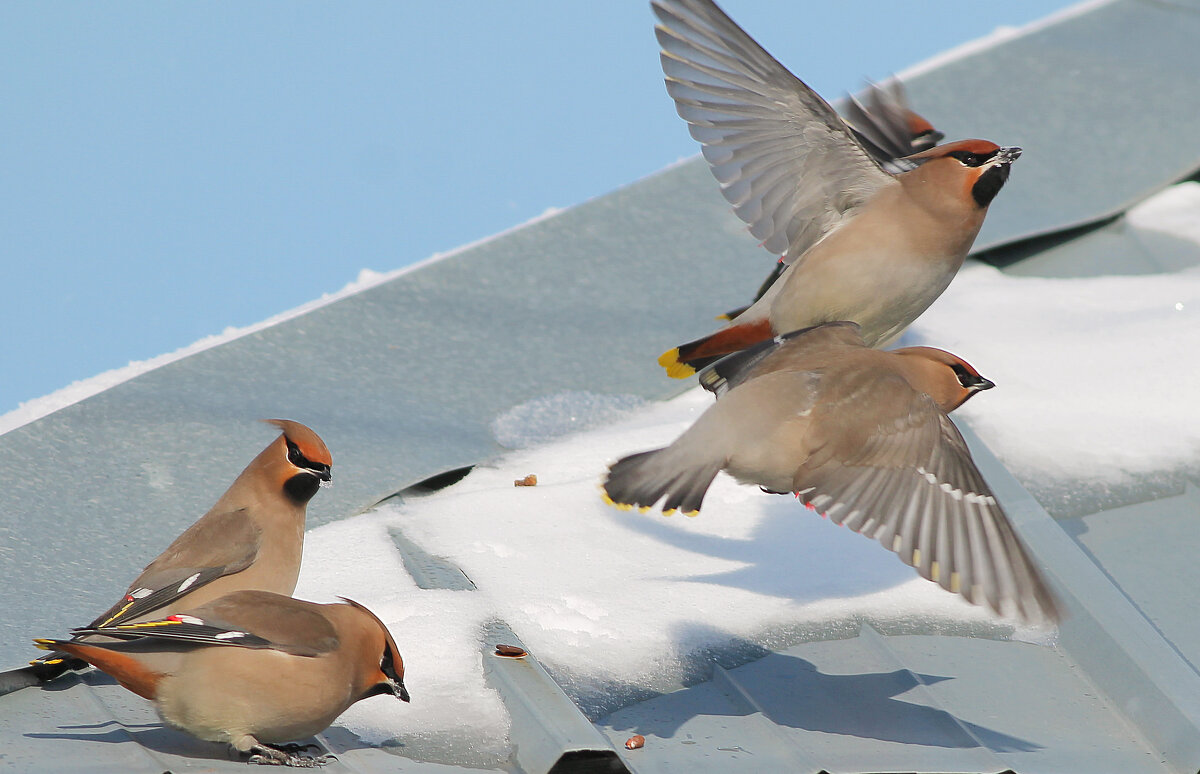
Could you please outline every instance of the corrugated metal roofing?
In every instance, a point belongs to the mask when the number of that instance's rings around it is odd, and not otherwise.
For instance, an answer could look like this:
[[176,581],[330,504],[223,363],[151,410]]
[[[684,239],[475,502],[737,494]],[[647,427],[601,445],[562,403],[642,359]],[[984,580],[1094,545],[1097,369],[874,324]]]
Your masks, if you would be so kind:
[[1200,170],[1200,91],[1195,88],[1198,71],[1195,40],[1200,39],[1200,3],[1131,0],[1098,5],[1061,23],[1036,29],[972,56],[945,63],[905,82],[912,104],[950,138],[980,137],[1025,150],[1002,194],[992,206],[975,246],[978,251],[1020,238],[1057,231],[1115,215],[1164,186]]
[[[1086,680],[1061,650],[985,639],[910,635],[882,636],[866,624],[854,639],[804,643],[728,671],[717,666],[712,681],[621,710],[601,723],[615,745],[636,731],[649,737],[637,760],[638,774],[689,769],[731,772],[1006,771],[1107,772],[1162,772],[1161,761]],[[1071,717],[1071,724],[1047,725],[1046,717]],[[1025,689],[1032,683],[1041,687],[1035,695]]]
[[[16,665],[29,655],[29,637],[62,632],[105,606],[130,573],[200,514],[271,434],[250,421],[263,416],[297,416],[319,428],[334,453],[336,485],[313,501],[311,525],[347,517],[433,474],[483,461],[501,452],[488,426],[494,417],[530,398],[572,389],[663,398],[681,389],[663,379],[654,362],[662,341],[689,339],[715,309],[748,301],[770,260],[745,235],[698,160],[424,267],[375,288],[149,373],[0,437],[8,474],[0,514],[0,564],[11,581],[1,587],[0,657]],[[1071,611],[1055,647],[917,632],[881,634],[866,626],[856,638],[799,644],[751,663],[714,665],[714,679],[589,722],[531,656],[511,661],[483,652],[488,675],[513,715],[513,758],[501,764],[436,765],[406,757],[404,749],[367,748],[335,724],[322,740],[340,759],[330,770],[369,771],[527,771],[828,770],[1195,771],[1200,765],[1200,641],[1186,601],[1195,585],[1186,559],[1131,551],[1130,519],[1152,520],[1175,541],[1194,539],[1195,489],[1152,490],[1100,514],[1047,511],[966,430],[981,466],[1035,554],[1047,563]],[[1077,224],[1112,221],[1061,241],[1028,242],[1008,248],[1025,259],[1009,270],[1069,274],[1083,265],[1137,272],[1200,262],[1196,247],[1133,232],[1118,211],[1200,166],[1197,4],[1119,0],[926,72],[909,83],[911,100],[952,137],[977,135],[1027,148],[979,243],[998,264],[1009,262],[999,245]],[[220,749],[162,728],[146,703],[93,673],[48,690],[28,690],[0,697],[0,763],[14,770],[106,771],[241,771]],[[396,543],[430,584],[461,582],[400,535]],[[643,750],[626,751],[620,744],[634,730],[649,737]],[[486,640],[518,637],[496,621]]]

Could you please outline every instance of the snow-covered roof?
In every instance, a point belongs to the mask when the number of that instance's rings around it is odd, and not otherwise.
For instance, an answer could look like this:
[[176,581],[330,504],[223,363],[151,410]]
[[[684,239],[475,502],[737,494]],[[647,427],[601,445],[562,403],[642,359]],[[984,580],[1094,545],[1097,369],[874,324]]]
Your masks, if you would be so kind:
[[[979,241],[992,265],[972,263],[908,335],[961,354],[999,385],[956,415],[987,479],[1062,596],[1069,615],[1056,632],[1016,630],[920,580],[879,546],[812,516],[791,501],[718,479],[699,519],[619,512],[602,505],[594,486],[613,457],[670,441],[710,399],[664,378],[654,359],[663,349],[706,330],[714,313],[747,302],[771,263],[733,218],[701,161],[682,164],[620,190],[139,374],[0,436],[7,473],[0,523],[3,575],[0,655],[15,666],[31,655],[30,637],[62,634],[107,605],[141,566],[204,510],[274,433],[252,420],[283,415],[319,431],[334,454],[334,485],[313,500],[298,595],[322,601],[338,593],[369,604],[390,627],[405,657],[412,705],[376,698],[358,704],[320,738],[347,770],[671,771],[864,770],[1173,771],[1200,768],[1200,641],[1188,603],[1199,579],[1183,543],[1196,542],[1195,458],[1200,434],[1189,400],[1200,386],[1194,318],[1200,307],[1200,183],[1166,187],[1200,168],[1199,96],[1185,87],[1200,18],[1175,6],[1120,0],[1086,8],[911,75],[910,99],[951,137],[980,136],[1026,148]],[[20,770],[55,766],[59,771],[242,771],[221,749],[162,728],[147,703],[94,672],[54,690],[26,690],[0,697],[0,759]],[[418,482],[475,465],[463,481],[432,493]],[[526,647],[522,660],[495,656],[497,641]],[[648,740],[639,751],[622,747],[635,732]],[[1085,224],[1059,238],[1028,238]],[[533,472],[537,487],[512,486]]]

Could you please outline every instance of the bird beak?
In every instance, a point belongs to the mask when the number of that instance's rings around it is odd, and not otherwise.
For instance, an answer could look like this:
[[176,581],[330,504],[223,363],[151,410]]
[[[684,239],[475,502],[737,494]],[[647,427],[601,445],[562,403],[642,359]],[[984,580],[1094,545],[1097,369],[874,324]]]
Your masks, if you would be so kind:
[[995,383],[988,379],[981,376],[976,377],[977,381],[973,381],[970,387],[973,391],[981,391],[990,389],[995,387]]
[[402,680],[389,680],[394,695],[403,702],[410,702],[410,696]]
[[1000,147],[995,157],[998,163],[1005,164],[1010,164],[1019,158],[1022,153],[1022,148],[1014,146]]

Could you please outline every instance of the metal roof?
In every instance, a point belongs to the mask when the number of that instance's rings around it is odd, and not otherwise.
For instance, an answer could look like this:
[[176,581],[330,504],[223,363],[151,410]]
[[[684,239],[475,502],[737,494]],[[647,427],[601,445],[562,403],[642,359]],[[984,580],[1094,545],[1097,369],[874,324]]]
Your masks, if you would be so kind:
[[[29,656],[29,637],[63,632],[105,606],[129,575],[200,514],[271,434],[251,420],[266,416],[304,417],[334,449],[337,485],[312,502],[310,526],[347,517],[436,474],[487,460],[502,452],[488,428],[493,417],[530,398],[573,389],[666,398],[686,386],[664,380],[654,362],[662,342],[687,339],[718,310],[748,301],[769,264],[722,199],[698,159],[405,274],[392,281],[147,373],[0,437],[7,472],[0,514],[0,563],[9,582],[0,586],[0,657],[16,666]],[[919,631],[842,633],[843,639],[801,642],[772,654],[749,649],[737,663],[710,663],[711,679],[597,719],[585,717],[536,660],[483,655],[486,670],[513,717],[511,771],[1001,771],[1196,771],[1200,763],[1200,637],[1187,603],[1197,580],[1188,556],[1129,550],[1139,540],[1194,540],[1197,493],[1182,480],[1130,495],[1102,513],[1080,514],[1030,496],[1038,481],[1017,482],[965,427],[981,468],[1071,610],[1054,647]],[[1200,248],[1136,232],[1118,213],[1200,166],[1200,94],[1193,85],[1200,68],[1200,4],[1116,0],[918,74],[907,83],[912,102],[950,136],[982,136],[1027,149],[979,239],[988,259],[1011,270],[1062,276],[1100,270],[1147,272],[1200,262]],[[26,690],[0,697],[0,765],[19,770],[104,771],[244,771],[220,750],[161,727],[148,704],[93,672],[46,690]],[[403,748],[368,748],[336,724],[320,738],[340,758],[330,771],[472,771],[405,757]],[[414,576],[440,589],[463,581],[401,535],[395,540]],[[645,748],[627,752],[621,744],[633,730],[650,738]],[[498,620],[484,639],[520,640]],[[1130,519],[1155,522],[1157,531],[1134,531]],[[1030,238],[1091,223],[1058,238]]]
[[993,47],[937,66],[904,82],[913,105],[950,139],[980,137],[1025,149],[1002,195],[994,203],[974,247],[979,251],[1025,237],[1054,232],[1114,216],[1164,186],[1200,169],[1200,92],[1194,86],[1200,68],[1194,46],[1200,32],[1200,1],[1123,0],[1101,4],[1084,4],[1085,11],[1009,39]]

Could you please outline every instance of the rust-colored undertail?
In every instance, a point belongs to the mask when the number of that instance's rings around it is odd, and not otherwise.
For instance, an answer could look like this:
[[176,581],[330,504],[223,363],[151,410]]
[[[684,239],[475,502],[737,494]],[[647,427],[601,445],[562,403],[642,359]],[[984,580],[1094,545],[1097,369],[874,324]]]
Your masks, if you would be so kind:
[[720,330],[708,336],[679,346],[663,354],[657,361],[671,378],[686,378],[725,355],[736,352],[768,339],[773,335],[769,320],[764,319],[751,323],[735,324]]

